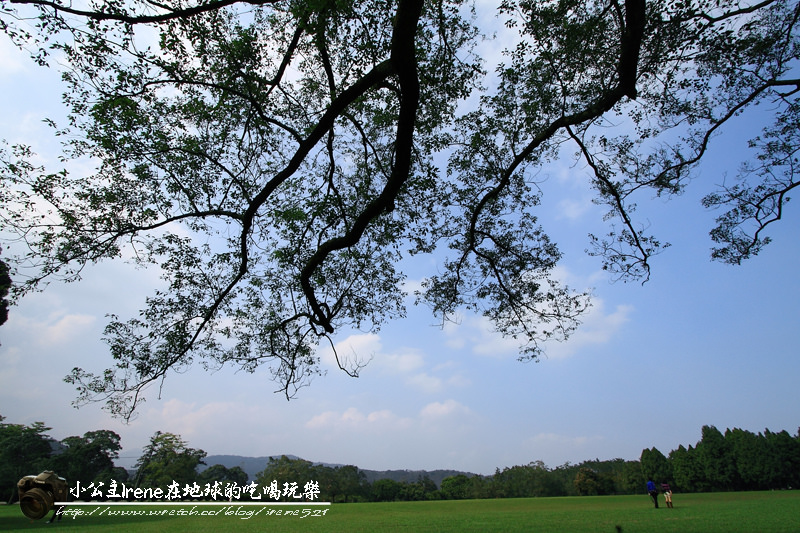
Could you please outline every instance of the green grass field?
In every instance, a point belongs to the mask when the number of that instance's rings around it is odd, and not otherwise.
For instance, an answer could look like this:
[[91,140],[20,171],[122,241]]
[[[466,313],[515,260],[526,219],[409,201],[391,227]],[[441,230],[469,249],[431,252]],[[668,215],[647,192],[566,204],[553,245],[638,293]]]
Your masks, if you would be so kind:
[[[127,507],[113,506],[105,511],[173,512],[173,515],[143,516],[99,515],[106,505],[100,503],[92,516],[64,517],[60,523],[48,524],[44,521],[31,521],[22,514],[17,505],[0,506],[0,531],[29,531],[50,528],[65,532],[145,532],[164,533],[177,532],[208,533],[245,531],[296,532],[408,531],[428,532],[504,531],[586,533],[616,533],[620,527],[623,533],[709,533],[800,532],[800,491],[696,494],[675,494],[673,510],[663,507],[655,510],[647,496],[619,496],[382,503],[338,504],[327,507],[307,507],[325,511],[325,516],[279,516],[266,514],[270,510],[296,510],[302,515],[304,508],[278,507],[238,507],[242,511],[260,512],[248,519],[224,514],[223,507],[195,506],[194,511],[223,512],[216,516],[177,516],[177,510],[192,511],[191,503],[181,507],[151,506]],[[89,514],[94,507],[72,507]]]

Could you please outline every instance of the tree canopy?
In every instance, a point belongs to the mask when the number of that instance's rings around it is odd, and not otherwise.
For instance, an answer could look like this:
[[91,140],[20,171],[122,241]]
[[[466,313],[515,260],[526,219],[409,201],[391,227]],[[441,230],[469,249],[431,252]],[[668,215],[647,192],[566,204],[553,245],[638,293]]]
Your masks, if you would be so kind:
[[[756,254],[769,242],[766,227],[782,217],[798,160],[798,3],[789,1],[678,0],[500,1],[497,11],[517,38],[505,45],[502,63],[488,66],[473,52],[482,35],[468,3],[455,0],[370,0],[355,3],[332,0],[201,0],[197,2],[10,0],[0,13],[3,31],[42,64],[63,64],[69,122],[53,126],[64,141],[64,158],[90,161],[96,168],[89,173],[39,167],[29,146],[7,146],[0,154],[2,238],[7,242],[15,299],[53,279],[76,280],[88,263],[116,257],[161,269],[166,286],[149,296],[138,318],[113,317],[105,332],[115,366],[98,376],[77,367],[67,379],[79,387],[79,401],[105,400],[110,411],[129,418],[147,385],[197,361],[208,367],[231,365],[251,372],[265,363],[288,398],[319,371],[316,347],[341,329],[377,330],[387,319],[404,316],[402,258],[435,252],[445,258],[415,295],[443,322],[463,308],[485,314],[500,333],[520,340],[522,359],[537,359],[543,339],[568,337],[588,306],[588,295],[571,291],[552,275],[561,254],[537,219],[537,208],[545,199],[532,176],[554,158],[571,156],[591,170],[586,184],[614,221],[607,236],[590,235],[591,250],[615,279],[648,280],[651,257],[666,246],[638,220],[634,205],[640,194],[676,195],[684,190],[715,135],[736,117],[757,108],[764,128],[754,132],[739,178],[704,198],[704,206],[723,209],[712,232],[715,259],[735,264]],[[343,370],[356,375],[362,363],[339,360]]]
[[115,470],[114,460],[118,458],[121,447],[120,441],[121,437],[115,432],[108,430],[87,431],[82,437],[70,436],[62,440],[61,445],[65,448],[57,455],[53,456],[50,462],[50,468],[70,483],[80,480],[86,484],[98,480],[105,480],[116,476],[121,473]]
[[0,498],[10,504],[17,496],[17,483],[21,477],[28,475],[36,475],[47,466],[46,462],[52,452],[49,436],[45,433],[51,429],[42,422],[35,422],[31,425],[4,423],[5,418],[0,414],[0,491]]
[[151,437],[150,442],[144,449],[142,454],[135,466],[137,471],[136,478],[137,486],[166,489],[170,484],[176,483],[182,487],[194,483],[198,476],[197,468],[200,464],[204,464],[203,459],[207,456],[205,451],[188,447],[187,443],[178,435],[171,433],[158,431]]
[[118,453],[121,448],[119,435],[109,430],[88,431],[82,437],[70,436],[60,441],[55,440],[45,433],[52,430],[42,422],[35,422],[30,425],[5,423],[5,418],[0,414],[0,498],[10,503],[18,496],[17,483],[23,476],[34,475],[49,469],[68,481],[68,485],[77,481],[88,484],[94,481],[107,482],[112,479],[123,481],[128,477],[124,468],[114,466],[113,461],[118,458]]
[[219,464],[215,464],[199,473],[196,481],[202,485],[209,484],[216,482],[224,484],[227,483],[234,483],[243,486],[247,484],[248,476],[241,467],[237,466],[229,468]]

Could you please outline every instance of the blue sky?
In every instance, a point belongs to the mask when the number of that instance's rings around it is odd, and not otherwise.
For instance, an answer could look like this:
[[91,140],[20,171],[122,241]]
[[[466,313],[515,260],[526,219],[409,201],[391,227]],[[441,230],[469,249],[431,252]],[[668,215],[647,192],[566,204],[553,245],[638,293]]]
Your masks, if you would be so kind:
[[[25,298],[0,331],[0,413],[13,423],[45,422],[56,439],[105,428],[119,432],[124,447],[120,465],[131,466],[155,430],[174,432],[210,454],[266,455],[293,454],[311,460],[355,465],[370,469],[457,469],[490,475],[495,469],[542,460],[550,467],[590,459],[638,459],[643,448],[655,446],[665,454],[679,445],[696,444],[702,425],[797,432],[800,422],[797,400],[800,292],[798,232],[800,216],[791,203],[785,219],[769,231],[774,240],[759,256],[737,268],[709,261],[714,213],[703,210],[698,201],[727,175],[734,176],[745,145],[739,134],[750,132],[753,118],[743,117],[732,134],[715,138],[709,156],[686,194],[673,200],[641,198],[637,214],[669,248],[652,261],[652,278],[646,285],[612,283],[597,259],[585,255],[588,232],[603,234],[602,208],[592,205],[586,170],[563,160],[542,172],[545,195],[540,221],[565,254],[557,276],[576,289],[593,288],[593,306],[582,326],[567,343],[552,345],[540,363],[518,363],[516,345],[495,335],[480,316],[463,315],[460,322],[440,329],[426,308],[410,305],[407,319],[392,321],[380,333],[344,332],[337,338],[339,351],[373,358],[357,380],[337,371],[328,352],[320,353],[328,375],[317,379],[290,403],[277,393],[266,368],[251,375],[224,369],[210,375],[197,366],[166,379],[160,401],[152,389],[136,420],[126,426],[93,404],[78,410],[70,406],[76,391],[61,380],[75,365],[98,372],[110,365],[106,347],[100,340],[107,312],[131,317],[158,279],[158,272],[136,270],[122,263],[107,263],[89,268],[82,283],[50,286],[47,291]],[[62,115],[58,74],[37,67],[0,39],[0,138],[30,143],[46,163],[57,164],[58,146],[41,119]],[[408,263],[409,288],[415,286],[440,258],[425,257]]]

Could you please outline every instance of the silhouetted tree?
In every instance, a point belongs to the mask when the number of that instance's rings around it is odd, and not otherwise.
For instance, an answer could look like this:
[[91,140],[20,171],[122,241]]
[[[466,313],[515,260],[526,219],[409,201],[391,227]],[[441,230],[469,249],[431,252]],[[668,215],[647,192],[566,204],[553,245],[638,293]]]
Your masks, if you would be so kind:
[[[288,398],[320,371],[316,347],[346,328],[376,331],[384,321],[404,314],[403,258],[417,254],[446,253],[422,283],[418,295],[443,322],[465,309],[483,313],[500,333],[519,342],[521,360],[538,359],[544,339],[569,337],[588,308],[588,293],[574,293],[552,275],[562,255],[537,218],[544,195],[530,179],[559,156],[585,169],[584,186],[614,222],[588,238],[591,251],[613,278],[643,280],[651,276],[651,258],[669,245],[649,234],[634,208],[638,198],[682,193],[716,135],[742,114],[755,114],[766,126],[753,132],[740,179],[705,196],[704,206],[724,209],[711,233],[715,259],[735,264],[758,253],[768,243],[767,228],[782,216],[790,192],[798,185],[794,173],[800,140],[798,2],[771,0],[745,5],[738,0],[497,1],[497,10],[511,30],[499,65],[485,65],[473,52],[481,37],[468,5],[459,0],[292,1],[288,0],[114,1],[7,0],[0,11],[3,32],[41,64],[62,65],[69,119],[55,131],[64,142],[64,158],[95,161],[96,170],[43,169],[27,145],[0,150],[0,238],[15,242],[8,264],[32,266],[28,279],[12,288],[19,296],[53,278],[78,280],[87,263],[125,256],[141,266],[159,268],[168,287],[156,290],[132,319],[113,317],[103,336],[110,343],[112,368],[98,374],[76,367],[69,376],[82,401],[102,400],[113,413],[129,418],[147,386],[192,363],[209,368],[232,365],[251,372],[266,363]],[[338,359],[346,373],[358,374],[361,359]],[[472,95],[472,106],[457,107]]]

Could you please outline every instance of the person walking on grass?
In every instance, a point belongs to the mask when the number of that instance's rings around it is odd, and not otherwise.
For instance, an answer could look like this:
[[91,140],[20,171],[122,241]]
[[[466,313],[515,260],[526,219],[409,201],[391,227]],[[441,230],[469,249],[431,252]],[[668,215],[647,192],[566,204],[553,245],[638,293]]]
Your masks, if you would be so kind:
[[647,491],[654,503],[654,506],[657,510],[658,506],[658,497],[657,499],[658,494],[655,483],[650,479],[647,483]]
[[670,485],[667,483],[661,483],[661,490],[665,497],[666,504],[668,508],[673,508],[672,501],[672,491]]

